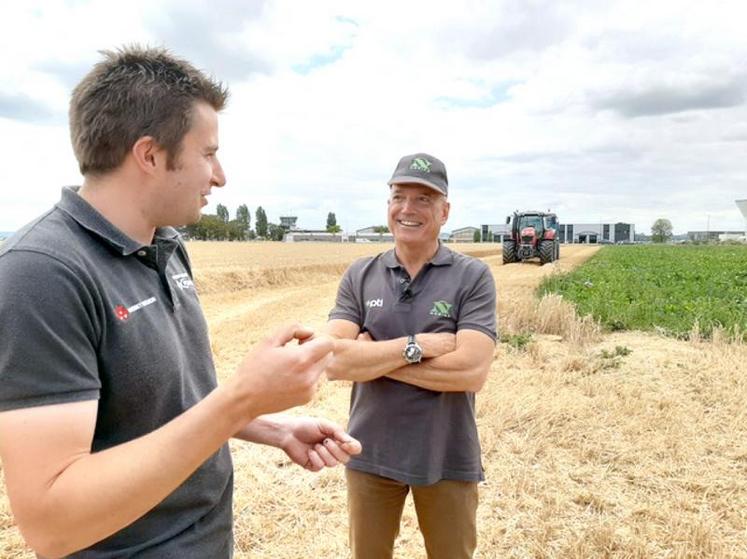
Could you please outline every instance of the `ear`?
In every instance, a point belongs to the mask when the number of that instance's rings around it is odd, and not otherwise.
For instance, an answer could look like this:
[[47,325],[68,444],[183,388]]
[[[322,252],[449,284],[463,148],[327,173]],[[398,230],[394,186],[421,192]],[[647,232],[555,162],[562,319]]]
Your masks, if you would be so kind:
[[448,201],[444,201],[443,203],[441,219],[441,225],[443,226],[447,221],[449,216],[450,208],[450,204]]
[[143,173],[150,174],[154,174],[160,167],[165,165],[165,152],[158,144],[152,136],[142,136],[132,145],[131,154],[137,166]]

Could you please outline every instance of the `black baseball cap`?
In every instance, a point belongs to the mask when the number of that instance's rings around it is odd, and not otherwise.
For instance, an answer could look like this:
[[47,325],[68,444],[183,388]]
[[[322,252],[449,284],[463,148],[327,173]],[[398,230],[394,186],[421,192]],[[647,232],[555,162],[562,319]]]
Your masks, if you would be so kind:
[[424,185],[439,192],[445,196],[448,196],[448,181],[446,169],[442,161],[426,153],[415,153],[417,154],[407,155],[400,159],[391,178],[387,184],[390,185],[408,183],[415,183]]

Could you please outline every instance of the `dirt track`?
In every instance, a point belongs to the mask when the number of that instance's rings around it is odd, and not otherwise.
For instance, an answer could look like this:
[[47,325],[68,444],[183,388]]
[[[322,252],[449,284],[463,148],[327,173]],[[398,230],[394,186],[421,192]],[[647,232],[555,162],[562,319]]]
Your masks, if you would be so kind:
[[562,246],[560,259],[554,263],[542,266],[535,260],[520,263],[502,265],[502,255],[491,256],[481,259],[491,266],[498,290],[499,299],[503,299],[517,295],[517,289],[524,295],[527,287],[536,287],[545,276],[555,273],[569,271],[590,258],[599,248],[598,246],[580,245]]

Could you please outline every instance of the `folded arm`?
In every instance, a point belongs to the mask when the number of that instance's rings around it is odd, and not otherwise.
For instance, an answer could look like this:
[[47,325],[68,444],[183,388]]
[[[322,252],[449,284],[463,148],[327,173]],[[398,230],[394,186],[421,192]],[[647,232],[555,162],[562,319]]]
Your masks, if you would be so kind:
[[476,330],[465,329],[457,332],[455,350],[432,359],[426,360],[418,364],[406,365],[390,372],[387,376],[393,379],[434,391],[445,392],[478,392],[484,384],[494,355],[495,343],[488,335]]
[[[407,341],[407,337],[381,341],[359,340],[360,326],[350,321],[339,318],[328,321],[326,332],[334,341],[333,357],[324,371],[330,380],[350,380],[358,382],[366,382],[386,375],[401,368],[406,362],[402,354]],[[426,333],[417,335],[417,341],[422,348],[424,359],[431,359],[455,349],[455,335],[447,333]]]

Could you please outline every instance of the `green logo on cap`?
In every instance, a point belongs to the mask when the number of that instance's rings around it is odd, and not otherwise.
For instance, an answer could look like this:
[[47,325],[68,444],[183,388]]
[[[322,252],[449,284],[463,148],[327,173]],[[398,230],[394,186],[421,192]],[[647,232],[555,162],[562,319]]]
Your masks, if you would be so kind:
[[451,317],[451,311],[453,304],[449,303],[445,301],[435,301],[431,310],[429,314],[435,316],[447,318]]
[[422,158],[415,158],[411,164],[409,169],[411,169],[423,172],[429,172],[432,164],[429,160]]

